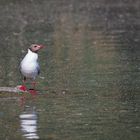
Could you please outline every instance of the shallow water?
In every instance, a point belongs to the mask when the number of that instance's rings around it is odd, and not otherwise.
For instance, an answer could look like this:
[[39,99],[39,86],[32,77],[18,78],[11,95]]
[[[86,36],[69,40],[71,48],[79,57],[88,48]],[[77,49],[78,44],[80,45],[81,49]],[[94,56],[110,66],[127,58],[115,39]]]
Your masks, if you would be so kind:
[[0,93],[0,139],[13,140],[19,139],[64,140],[140,140],[140,132],[140,104],[139,102],[140,98],[139,94],[140,90],[140,50],[139,46],[140,42],[139,26],[139,1],[124,0],[115,2],[112,0],[108,1],[104,0],[85,0],[87,1],[79,0],[59,1],[55,0],[51,1],[48,0],[44,1],[31,0],[27,2],[19,2],[15,0],[9,2],[0,0],[0,33],[1,48],[0,55],[0,86],[10,86],[14,87],[21,84],[22,78],[18,70],[19,63],[21,59],[26,53],[28,46],[33,43],[43,44],[47,47],[39,52],[39,60],[41,68],[41,73],[37,79],[37,90],[39,94],[34,95],[30,94]]

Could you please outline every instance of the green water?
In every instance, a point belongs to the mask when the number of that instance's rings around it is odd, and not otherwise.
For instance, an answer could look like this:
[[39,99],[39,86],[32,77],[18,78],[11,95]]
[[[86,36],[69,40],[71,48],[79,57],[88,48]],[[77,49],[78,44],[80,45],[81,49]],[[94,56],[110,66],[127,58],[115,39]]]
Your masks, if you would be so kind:
[[18,69],[20,61],[26,53],[28,48],[33,42],[47,46],[39,52],[39,60],[41,68],[41,73],[36,80],[37,84],[38,95],[7,93],[0,93],[0,140],[38,139],[43,140],[140,140],[140,101],[140,66],[139,29],[140,25],[139,20],[139,1],[124,0],[115,2],[112,0],[109,1],[105,0],[68,0],[70,1],[62,0],[59,1],[55,0],[32,0],[20,2],[16,0],[0,0],[0,49],[0,86],[8,86],[13,87],[22,84],[22,78]]

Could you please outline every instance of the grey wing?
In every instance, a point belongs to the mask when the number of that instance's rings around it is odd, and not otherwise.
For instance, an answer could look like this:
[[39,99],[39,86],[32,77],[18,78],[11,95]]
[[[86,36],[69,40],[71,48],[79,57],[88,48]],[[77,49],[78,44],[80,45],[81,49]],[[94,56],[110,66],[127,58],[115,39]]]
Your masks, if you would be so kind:
[[23,62],[20,62],[18,67],[20,74],[21,72],[21,63]]
[[38,76],[40,73],[40,66],[38,64],[37,69]]

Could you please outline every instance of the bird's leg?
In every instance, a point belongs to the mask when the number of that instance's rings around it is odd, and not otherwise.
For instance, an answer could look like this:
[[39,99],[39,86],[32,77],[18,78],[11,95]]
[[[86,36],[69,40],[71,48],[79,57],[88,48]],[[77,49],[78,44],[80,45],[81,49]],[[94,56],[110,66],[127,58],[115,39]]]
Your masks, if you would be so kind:
[[32,83],[33,88],[34,90],[36,86],[36,82],[34,80]]
[[23,86],[26,87],[25,84],[26,86],[26,77],[24,77],[23,80]]
[[35,80],[35,78],[31,79],[31,90],[35,90],[36,84],[37,84]]
[[35,88],[37,83],[34,81],[32,82],[31,83],[33,88],[31,89],[29,89],[29,93],[33,95],[37,95],[37,92]]
[[32,82],[31,83],[33,88],[31,89],[29,89],[29,93],[33,95],[36,95],[37,93],[36,88],[35,90],[36,84],[36,82],[34,81]]
[[23,84],[20,88],[20,90],[24,91],[28,90],[27,89],[25,85],[26,81],[26,77],[24,77],[23,80]]
[[25,85],[26,79],[26,77],[23,78],[23,82]]

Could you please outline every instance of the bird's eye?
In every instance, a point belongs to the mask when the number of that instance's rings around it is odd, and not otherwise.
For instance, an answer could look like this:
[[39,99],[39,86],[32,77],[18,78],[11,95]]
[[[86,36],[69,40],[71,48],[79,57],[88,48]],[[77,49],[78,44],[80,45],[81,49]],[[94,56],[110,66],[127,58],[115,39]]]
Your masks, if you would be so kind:
[[36,48],[38,46],[35,45],[34,47]]

